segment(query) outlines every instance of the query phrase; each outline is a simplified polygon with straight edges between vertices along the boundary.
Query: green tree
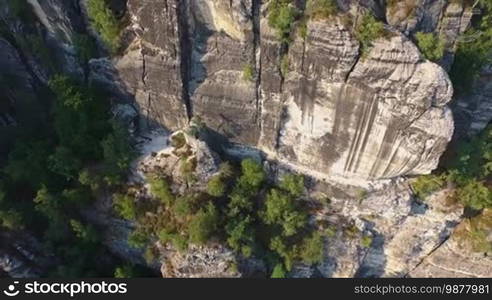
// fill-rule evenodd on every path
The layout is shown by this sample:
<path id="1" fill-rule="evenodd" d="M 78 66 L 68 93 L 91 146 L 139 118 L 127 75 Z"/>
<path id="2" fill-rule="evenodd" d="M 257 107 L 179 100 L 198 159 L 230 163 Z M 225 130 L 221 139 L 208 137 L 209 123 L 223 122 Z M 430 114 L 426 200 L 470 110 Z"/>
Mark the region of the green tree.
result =
<path id="1" fill-rule="evenodd" d="M 252 159 L 249 158 L 241 161 L 242 173 L 241 179 L 239 180 L 249 185 L 253 188 L 259 188 L 264 182 L 266 178 L 266 175 L 262 167 L 259 163 Z"/>
<path id="2" fill-rule="evenodd" d="M 81 208 L 91 203 L 93 199 L 93 195 L 88 190 L 83 187 L 75 187 L 69 188 L 63 190 L 61 194 L 62 202 L 62 208 L 66 210 L 77 209 Z"/>
<path id="3" fill-rule="evenodd" d="M 299 209 L 294 200 L 291 196 L 276 189 L 272 189 L 267 196 L 265 203 L 265 208 L 262 214 L 262 218 L 265 223 L 271 225 L 277 225 L 282 227 L 282 234 L 287 237 L 294 235 L 307 224 L 307 215 Z"/>
<path id="4" fill-rule="evenodd" d="M 442 189 L 446 181 L 446 175 L 423 175 L 416 178 L 411 184 L 413 190 L 415 194 L 418 198 L 423 199 L 440 189 Z"/>
<path id="5" fill-rule="evenodd" d="M 136 218 L 136 205 L 134 199 L 130 196 L 129 195 L 115 194 L 113 197 L 113 206 L 118 215 L 125 219 L 130 220 L 135 220 Z"/>
<path id="6" fill-rule="evenodd" d="M 284 262 L 285 268 L 289 271 L 291 270 L 293 265 L 295 261 L 298 257 L 298 253 L 299 249 L 296 245 L 289 245 L 279 236 L 275 236 L 277 237 L 272 238 L 269 245 L 270 249 L 274 251 L 276 253 L 281 257 L 282 257 Z"/>
<path id="7" fill-rule="evenodd" d="M 24 229 L 24 226 L 23 217 L 21 213 L 13 209 L 11 209 L 4 211 L 5 210 L 0 210 L 0 226 L 6 227 L 7 228 L 11 230 L 20 230 Z"/>
<path id="8" fill-rule="evenodd" d="M 116 268 L 114 274 L 114 278 L 133 278 L 137 277 L 133 266 L 131 265 L 125 264 L 127 265 L 120 266 Z"/>
<path id="9" fill-rule="evenodd" d="M 171 206 L 174 202 L 175 201 L 175 197 L 171 190 L 171 189 L 168 182 L 165 178 L 154 177 L 152 178 L 148 178 L 148 182 L 150 183 L 150 189 L 151 193 L 167 206 Z"/>
<path id="10" fill-rule="evenodd" d="M 117 183 L 121 181 L 125 173 L 129 168 L 131 162 L 135 155 L 131 145 L 128 133 L 121 123 L 117 122 L 112 123 L 113 130 L 101 143 L 106 170 L 106 180 L 112 183 Z"/>
<path id="11" fill-rule="evenodd" d="M 214 197 L 220 197 L 224 196 L 227 186 L 226 184 L 220 175 L 215 175 L 217 176 L 212 177 L 208 183 L 207 186 L 207 190 L 208 194 Z"/>
<path id="12" fill-rule="evenodd" d="M 49 219 L 54 220 L 59 220 L 62 218 L 60 198 L 57 196 L 52 194 L 45 186 L 41 186 L 43 187 L 38 191 L 34 200 L 35 205 L 35 209 L 40 212 L 44 215 Z"/>
<path id="13" fill-rule="evenodd" d="M 362 21 L 357 25 L 355 34 L 361 45 L 361 53 L 366 56 L 374 44 L 372 43 L 379 38 L 383 37 L 385 33 L 384 23 L 377 21 L 369 12 L 362 17 Z"/>
<path id="14" fill-rule="evenodd" d="M 451 178 L 459 184 L 466 184 L 470 178 L 475 178 L 482 179 L 490 174 L 492 158 L 492 127 L 488 127 L 479 135 L 474 137 L 469 140 L 465 140 L 461 142 L 457 149 L 457 153 L 455 158 L 449 166 L 451 170 L 450 174 Z"/>
<path id="15" fill-rule="evenodd" d="M 266 179 L 266 175 L 261 165 L 252 159 L 246 159 L 241 162 L 241 167 L 242 175 L 237 181 L 229 196 L 229 201 L 226 212 L 227 216 L 226 227 L 227 239 L 228 245 L 236 251 L 240 252 L 245 256 L 251 256 L 255 248 L 255 232 L 253 224 L 255 219 L 254 212 L 254 198 L 259 191 Z"/>
<path id="16" fill-rule="evenodd" d="M 483 185 L 483 183 L 473 180 L 457 191 L 457 197 L 463 204 L 472 208 L 478 210 L 489 207 L 492 207 L 492 194 L 489 188 Z"/>
<path id="17" fill-rule="evenodd" d="M 432 61 L 436 61 L 440 60 L 443 56 L 445 51 L 445 45 L 444 40 L 439 37 L 433 33 L 425 33 L 419 32 L 415 34 L 415 38 L 418 46 L 422 53 L 427 59 Z"/>
<path id="18" fill-rule="evenodd" d="M 185 252 L 188 248 L 188 238 L 184 235 L 178 234 L 174 234 L 173 237 L 172 242 L 174 247 L 180 252 Z"/>
<path id="19" fill-rule="evenodd" d="M 271 278 L 285 278 L 286 276 L 286 272 L 284 268 L 283 264 L 280 263 L 276 265 L 275 266 L 271 275 Z"/>
<path id="20" fill-rule="evenodd" d="M 270 2 L 268 9 L 268 21 L 269 25 L 277 31 L 277 35 L 280 40 L 289 43 L 290 39 L 290 34 L 296 20 L 300 14 L 296 7 L 294 6 L 293 1 L 287 0 L 274 0 Z"/>
<path id="21" fill-rule="evenodd" d="M 183 132 L 179 132 L 171 136 L 171 144 L 173 148 L 179 149 L 187 145 L 187 140 L 185 135 Z"/>
<path id="22" fill-rule="evenodd" d="M 89 225 L 85 225 L 80 222 L 80 221 L 73 219 L 70 222 L 71 227 L 77 238 L 81 241 L 85 243 L 92 243 L 94 244 L 99 242 L 100 240 L 99 235 L 95 228 L 93 226 Z"/>
<path id="23" fill-rule="evenodd" d="M 206 243 L 217 229 L 219 218 L 218 212 L 214 205 L 210 201 L 205 209 L 201 209 L 192 219 L 189 225 L 188 229 L 190 238 L 190 242 L 196 244 L 201 245 Z"/>
<path id="24" fill-rule="evenodd" d="M 148 237 L 143 233 L 137 230 L 135 231 L 133 231 L 128 237 L 128 243 L 131 247 L 135 248 L 139 248 L 141 249 L 145 247 L 145 246 L 148 242 Z"/>
<path id="25" fill-rule="evenodd" d="M 365 248 L 370 248 L 372 244 L 373 240 L 372 236 L 366 235 L 364 235 L 361 240 L 361 246 Z"/>
<path id="26" fill-rule="evenodd" d="M 292 196 L 295 197 L 299 197 L 303 194 L 305 189 L 304 178 L 302 175 L 288 174 L 284 176 L 280 182 L 279 187 L 283 190 L 287 192 Z"/>
<path id="27" fill-rule="evenodd" d="M 98 190 L 100 186 L 101 179 L 99 174 L 95 172 L 91 172 L 88 168 L 82 170 L 79 174 L 78 180 L 80 184 L 84 186 L 88 186 L 89 187 L 94 191 Z"/>
<path id="28" fill-rule="evenodd" d="M 20 141 L 14 145 L 14 149 L 10 152 L 7 164 L 3 171 L 14 181 L 20 183 L 28 183 L 31 188 L 38 189 L 43 183 L 47 183 L 52 181 L 51 175 L 48 171 L 48 167 L 47 158 L 50 154 L 50 143 L 43 141 L 34 141 L 32 142 Z"/>
<path id="29" fill-rule="evenodd" d="M 8 0 L 7 5 L 11 8 L 13 15 L 19 17 L 22 21 L 27 22 L 31 22 L 35 17 L 34 13 L 33 13 L 31 5 L 29 4 L 27 0 Z"/>
<path id="30" fill-rule="evenodd" d="M 238 184 L 229 197 L 230 201 L 228 205 L 228 217 L 234 217 L 238 216 L 242 214 L 251 214 L 254 204 L 251 198 L 252 194 L 245 188 L 244 188 L 239 185 Z"/>
<path id="31" fill-rule="evenodd" d="M 179 197 L 178 197 L 174 203 L 173 207 L 173 211 L 176 216 L 182 219 L 184 219 L 191 215 L 192 211 L 192 207 L 191 204 L 193 200 L 193 195 L 187 195 Z"/>
<path id="32" fill-rule="evenodd" d="M 56 75 L 49 82 L 49 86 L 56 95 L 56 99 L 53 111 L 54 126 L 59 145 L 69 149 L 82 162 L 98 160 L 102 157 L 102 149 L 100 141 L 112 130 L 108 121 L 109 117 L 109 103 L 103 98 L 101 94 L 92 89 L 89 89 L 81 85 L 72 79 L 65 76 Z"/>
<path id="33" fill-rule="evenodd" d="M 50 170 L 53 172 L 63 176 L 68 179 L 72 179 L 76 177 L 82 167 L 82 163 L 75 154 L 74 155 L 70 149 L 62 146 L 56 148 L 55 152 L 49 156 L 48 161 Z"/>
<path id="34" fill-rule="evenodd" d="M 120 45 L 120 39 L 121 27 L 120 23 L 113 12 L 108 5 L 107 0 L 87 0 L 87 11 L 92 25 L 96 31 L 100 34 L 101 38 L 105 43 L 108 48 L 112 54 L 116 53 Z"/>
<path id="35" fill-rule="evenodd" d="M 85 94 L 81 87 L 76 84 L 75 81 L 66 76 L 61 75 L 57 75 L 49 80 L 49 86 L 55 93 L 58 99 L 58 103 L 61 107 L 65 107 L 70 109 L 74 111 L 79 111 L 91 101 L 93 100 Z"/>
<path id="36" fill-rule="evenodd" d="M 82 63 L 86 63 L 92 58 L 96 57 L 97 53 L 97 46 L 94 40 L 89 35 L 85 34 L 75 34 L 73 37 L 73 42 L 76 53 L 78 60 Z"/>
<path id="37" fill-rule="evenodd" d="M 255 243 L 255 235 L 253 225 L 252 227 L 253 221 L 250 216 L 246 216 L 243 218 L 234 218 L 230 219 L 226 226 L 226 231 L 228 236 L 227 241 L 228 245 L 234 250 L 239 252 L 245 256 L 248 257 L 252 255 Z"/>
<path id="38" fill-rule="evenodd" d="M 301 252 L 301 257 L 304 262 L 308 264 L 314 264 L 321 263 L 323 259 L 324 245 L 323 236 L 318 232 L 314 232 L 311 236 L 305 239 L 303 245 Z"/>
<path id="39" fill-rule="evenodd" d="M 491 16 L 492 6 L 490 0 L 477 1 L 478 6 L 482 12 L 479 16 L 474 17 L 479 19 L 474 21 L 471 28 L 458 40 L 458 48 L 456 52 L 455 59 L 450 72 L 450 77 L 453 83 L 455 90 L 458 94 L 464 94 L 469 93 L 472 89 L 473 83 L 479 75 L 482 68 L 491 62 L 492 56 L 492 20 Z"/>

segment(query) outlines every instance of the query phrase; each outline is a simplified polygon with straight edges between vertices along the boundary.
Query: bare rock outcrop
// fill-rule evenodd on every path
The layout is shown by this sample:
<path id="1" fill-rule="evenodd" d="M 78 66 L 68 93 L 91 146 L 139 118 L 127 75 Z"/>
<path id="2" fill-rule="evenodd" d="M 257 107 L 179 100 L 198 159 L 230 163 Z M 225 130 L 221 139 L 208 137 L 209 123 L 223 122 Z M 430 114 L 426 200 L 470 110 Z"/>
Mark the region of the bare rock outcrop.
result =
<path id="1" fill-rule="evenodd" d="M 386 19 L 389 24 L 400 31 L 408 35 L 418 32 L 433 33 L 439 36 L 445 42 L 446 53 L 439 63 L 445 68 L 449 70 L 454 60 L 454 54 L 461 34 L 465 32 L 468 28 L 473 14 L 472 4 L 465 1 L 444 1 L 422 0 L 405 0 L 403 1 L 386 1 Z"/>
<path id="2" fill-rule="evenodd" d="M 166 253 L 161 269 L 162 277 L 169 278 L 220 278 L 239 277 L 241 273 L 238 273 L 236 259 L 234 254 L 231 250 L 219 245 L 216 246 L 202 247 L 191 246 L 185 253 L 180 253 L 172 249 L 171 250 L 163 249 L 162 252 Z"/>
<path id="3" fill-rule="evenodd" d="M 452 237 L 441 246 L 434 252 L 427 257 L 426 257 L 424 261 L 408 274 L 410 277 L 423 278 L 460 278 L 467 277 L 471 278 L 478 277 L 490 277 L 492 273 L 492 260 L 482 253 L 475 253 L 467 251 L 460 247 L 456 239 Z"/>
<path id="4" fill-rule="evenodd" d="M 354 186 L 367 186 L 367 182 L 386 180 L 368 195 L 355 199 L 341 192 L 331 198 L 332 202 L 317 213 L 316 217 L 332 234 L 326 242 L 324 262 L 317 267 L 295 266 L 292 276 L 309 277 L 480 276 L 490 275 L 490 261 L 480 256 L 461 253 L 459 241 L 450 233 L 462 219 L 462 207 L 446 204 L 446 190 L 435 195 L 422 204 L 415 200 L 407 183 L 392 178 L 408 175 L 426 174 L 434 169 L 453 134 L 454 122 L 448 105 L 454 91 L 444 68 L 449 68 L 459 35 L 467 29 L 471 16 L 470 8 L 456 1 L 398 1 L 396 7 L 388 7 L 387 1 L 363 0 L 338 0 L 342 15 L 323 20 L 307 20 L 305 35 L 293 30 L 290 43 L 283 43 L 268 21 L 268 1 L 252 0 L 127 0 L 129 24 L 124 33 L 124 51 L 120 57 L 92 59 L 87 70 L 77 62 L 73 39 L 77 32 L 86 31 L 78 1 L 28 0 L 37 19 L 35 28 L 26 28 L 18 18 L 13 18 L 4 0 L 0 0 L 0 18 L 9 33 L 0 37 L 0 66 L 13 72 L 29 95 L 34 93 L 36 82 L 45 83 L 54 72 L 34 53 L 17 45 L 15 35 L 31 36 L 47 44 L 55 55 L 61 71 L 78 75 L 89 75 L 87 79 L 107 84 L 120 98 L 113 112 L 131 124 L 135 119 L 134 109 L 138 110 L 145 157 L 137 161 L 131 184 L 136 197 L 150 197 L 143 175 L 157 171 L 174 175 L 173 191 L 178 192 L 190 187 L 182 163 L 191 168 L 202 184 L 217 172 L 219 160 L 205 143 L 179 132 L 195 118 L 202 120 L 211 130 L 227 138 L 234 144 L 259 150 L 271 161 L 316 178 L 338 183 L 350 181 Z M 237 277 L 236 259 L 230 250 L 221 246 L 193 247 L 185 254 L 158 244 L 159 256 L 151 266 L 170 277 Z M 140 251 L 129 247 L 126 240 L 135 225 L 114 216 L 110 195 L 103 195 L 91 210 L 84 212 L 87 219 L 101 228 L 104 242 L 113 252 L 133 263 L 146 264 Z M 480 131 L 490 120 L 490 72 L 485 70 L 479 83 L 482 88 L 470 98 L 457 101 L 460 111 L 474 116 L 467 126 Z M 40 268 L 25 266 L 36 261 L 14 243 L 0 247 L 0 267 L 11 276 L 38 276 Z M 369 10 L 386 23 L 384 36 L 376 40 L 372 48 L 363 50 L 348 19 L 356 19 Z M 427 61 L 412 41 L 412 34 L 418 31 L 437 33 L 446 40 L 446 56 L 437 64 Z M 10 97 L 7 106 L 0 106 L 0 130 L 9 129 L 21 120 L 15 97 Z M 173 136 L 175 145 L 171 147 L 166 134 L 144 136 L 160 126 L 176 132 Z M 295 1 L 300 7 L 305 1 Z"/>
<path id="5" fill-rule="evenodd" d="M 435 251 L 431 253 L 418 265 L 409 274 L 409 276 L 416 277 L 489 277 L 492 273 L 492 260 L 490 256 L 492 249 L 492 230 L 490 226 L 492 219 L 492 210 L 485 209 L 482 214 L 471 219 L 467 219 L 457 226 L 452 236 L 442 245 Z"/>
<path id="6" fill-rule="evenodd" d="M 445 242 L 451 234 L 455 226 L 461 221 L 462 207 L 458 205 L 448 205 L 447 200 L 448 191 L 443 191 L 427 199 L 425 203 L 420 203 L 415 200 L 406 182 L 396 182 L 357 200 L 353 198 L 331 198 L 331 202 L 317 214 L 316 218 L 330 233 L 325 245 L 325 259 L 320 265 L 311 270 L 310 274 L 320 274 L 324 277 L 405 277 L 425 259 Z"/>
<path id="7" fill-rule="evenodd" d="M 446 104 L 451 100 L 453 89 L 446 73 L 441 67 L 424 59 L 415 45 L 401 33 L 388 27 L 387 37 L 376 41 L 372 50 L 363 56 L 350 24 L 338 17 L 323 21 L 308 21 L 306 39 L 297 34 L 288 49 L 280 42 L 276 33 L 267 22 L 267 4 L 256 1 L 226 1 L 218 0 L 203 2 L 190 0 L 181 2 L 169 1 L 128 1 L 132 23 L 128 30 L 134 32 L 135 38 L 123 56 L 116 60 L 116 66 L 129 91 L 135 95 L 144 120 L 153 121 L 172 130 L 180 128 L 193 116 L 199 117 L 211 128 L 234 142 L 261 149 L 269 158 L 279 160 L 323 176 L 376 180 L 411 174 L 425 174 L 433 170 L 453 133 L 453 121 L 451 113 Z M 370 4 L 363 6 L 378 10 L 382 7 Z"/>
<path id="8" fill-rule="evenodd" d="M 445 106 L 451 99 L 453 91 L 452 86 L 445 72 L 438 66 L 422 59 L 417 48 L 404 36 L 397 34 L 387 39 L 379 39 L 365 58 L 359 58 L 357 41 L 351 37 L 342 23 L 311 22 L 307 24 L 308 36 L 307 41 L 297 40 L 289 53 L 292 69 L 287 75 L 282 94 L 284 116 L 277 116 L 281 121 L 278 136 L 271 136 L 269 140 L 278 140 L 277 155 L 284 159 L 323 173 L 367 179 L 380 179 L 396 177 L 401 175 L 428 173 L 436 167 L 439 158 L 453 134 L 453 121 L 451 111 Z"/>
<path id="9" fill-rule="evenodd" d="M 182 70 L 188 64 L 182 57 L 182 53 L 188 46 L 184 44 L 180 36 L 186 29 L 181 20 L 182 5 L 180 1 L 172 0 L 162 1 L 158 0 L 144 1 L 130 0 L 127 4 L 129 13 L 132 21 L 131 30 L 134 38 L 123 56 L 114 64 L 126 86 L 127 91 L 135 97 L 136 105 L 139 109 L 141 117 L 141 125 L 143 129 L 154 127 L 155 122 L 171 130 L 176 130 L 185 126 L 188 121 L 184 81 L 186 81 L 185 74 Z"/>

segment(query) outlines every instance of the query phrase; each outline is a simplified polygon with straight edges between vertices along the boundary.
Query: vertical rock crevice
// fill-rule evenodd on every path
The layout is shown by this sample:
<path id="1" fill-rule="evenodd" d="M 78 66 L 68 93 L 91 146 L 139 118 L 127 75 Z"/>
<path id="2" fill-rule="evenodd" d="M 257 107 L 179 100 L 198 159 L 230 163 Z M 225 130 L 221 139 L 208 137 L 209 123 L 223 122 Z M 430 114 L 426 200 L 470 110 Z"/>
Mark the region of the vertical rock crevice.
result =
<path id="1" fill-rule="evenodd" d="M 256 75 L 255 86 L 256 108 L 256 123 L 260 132 L 261 132 L 262 122 L 261 123 L 262 110 L 263 102 L 262 104 L 261 89 L 262 71 L 261 48 L 261 32 L 260 23 L 261 0 L 253 0 L 251 10 L 252 8 L 252 15 L 253 37 L 253 58 L 255 63 Z"/>
<path id="2" fill-rule="evenodd" d="M 178 25 L 179 45 L 180 66 L 182 90 L 182 99 L 186 107 L 186 111 L 189 122 L 193 116 L 193 108 L 190 96 L 190 91 L 189 84 L 191 80 L 191 66 L 192 48 L 191 39 L 188 22 L 189 14 L 189 4 L 188 0 L 183 1 L 177 1 L 176 10 L 177 21 Z"/>

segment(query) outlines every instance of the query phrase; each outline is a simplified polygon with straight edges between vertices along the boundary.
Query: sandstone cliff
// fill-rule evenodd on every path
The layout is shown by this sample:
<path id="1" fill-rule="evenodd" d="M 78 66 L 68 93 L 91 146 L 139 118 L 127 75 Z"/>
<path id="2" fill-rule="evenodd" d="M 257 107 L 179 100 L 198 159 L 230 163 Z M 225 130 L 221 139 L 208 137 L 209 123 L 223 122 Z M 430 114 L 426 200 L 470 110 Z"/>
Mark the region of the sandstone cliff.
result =
<path id="1" fill-rule="evenodd" d="M 330 20 L 308 20 L 305 39 L 294 32 L 289 47 L 281 43 L 267 20 L 267 2 L 255 1 L 129 1 L 128 5 L 132 23 L 128 28 L 134 37 L 122 57 L 113 60 L 128 91 L 135 96 L 145 127 L 154 122 L 171 130 L 179 129 L 193 117 L 199 117 L 211 128 L 234 142 L 260 149 L 269 157 L 321 178 L 347 178 L 365 180 L 387 179 L 403 175 L 428 173 L 435 168 L 453 133 L 453 118 L 447 104 L 451 99 L 453 90 L 446 72 L 438 65 L 425 60 L 408 36 L 416 31 L 440 32 L 446 36 L 448 53 L 452 55 L 457 36 L 466 29 L 470 16 L 466 8 L 456 3 L 438 6 L 428 3 L 415 6 L 415 11 L 407 16 L 401 14 L 402 8 L 381 6 L 374 2 L 340 1 L 341 13 Z M 359 17 L 368 9 L 387 17 L 389 37 L 378 39 L 367 56 L 362 57 L 359 43 L 354 35 L 353 26 L 343 20 Z M 242 77 L 245 66 L 253 67 L 255 77 L 248 81 Z M 281 70 L 281 60 L 288 60 L 288 70 Z"/>
<path id="2" fill-rule="evenodd" d="M 0 79 L 0 87 L 2 91 L 0 110 L 0 156 L 4 156 L 12 145 L 15 136 L 27 128 L 35 128 L 42 125 L 49 110 L 49 102 L 44 94 L 46 91 L 44 87 L 51 75 L 61 72 L 74 75 L 79 78 L 84 78 L 83 66 L 78 61 L 74 45 L 74 39 L 77 34 L 86 32 L 86 28 L 83 22 L 78 1 L 43 1 L 31 0 L 25 2 L 29 10 L 21 17 L 17 16 L 15 10 L 10 1 L 0 0 L 0 9 L 0 65 L 2 72 Z"/>
<path id="3" fill-rule="evenodd" d="M 272 173 L 287 169 L 310 175 L 315 183 L 310 195 L 315 200 L 319 194 L 331 197 L 332 203 L 318 211 L 316 218 L 334 227 L 334 235 L 326 244 L 324 263 L 316 267 L 296 266 L 293 276 L 363 277 L 384 276 L 488 276 L 491 271 L 491 261 L 464 251 L 450 234 L 462 219 L 462 207 L 443 205 L 445 194 L 433 195 L 425 204 L 416 201 L 407 183 L 396 177 L 429 173 L 435 168 L 453 134 L 454 124 L 449 104 L 454 92 L 446 71 L 451 66 L 458 37 L 469 26 L 471 11 L 458 1 L 402 1 L 396 6 L 387 6 L 385 1 L 339 0 L 340 14 L 327 20 L 307 20 L 305 37 L 294 30 L 289 44 L 282 43 L 267 19 L 269 1 L 251 0 L 145 0 L 127 0 L 129 23 L 125 30 L 121 56 L 92 59 L 87 67 L 78 61 L 73 36 L 88 31 L 83 1 L 28 0 L 35 16 L 35 27 L 13 17 L 6 0 L 0 0 L 0 68 L 15 76 L 26 95 L 11 94 L 9 89 L 2 86 L 8 101 L 0 103 L 0 121 L 1 151 L 7 153 L 17 129 L 30 120 L 24 100 L 35 105 L 44 113 L 49 105 L 39 95 L 49 76 L 58 72 L 69 73 L 89 81 L 104 83 L 114 92 L 114 112 L 130 124 L 139 115 L 136 135 L 147 136 L 151 130 L 163 127 L 171 131 L 182 129 L 193 119 L 200 119 L 212 130 L 231 141 L 220 145 L 225 152 L 233 153 L 237 145 L 242 151 L 257 150 L 270 161 Z M 237 262 L 230 250 L 221 246 L 194 248 L 188 253 L 180 254 L 159 245 L 162 257 L 149 266 L 161 270 L 164 276 L 189 277 L 212 276 L 240 276 L 232 267 Z M 104 242 L 117 255 L 137 264 L 146 264 L 140 252 L 128 247 L 126 239 L 133 225 L 115 218 L 111 211 L 111 201 L 105 198 L 85 217 L 103 228 Z M 463 97 L 453 108 L 464 128 L 478 131 L 491 121 L 489 82 L 490 73 L 486 68 L 472 97 Z M 38 276 L 44 263 L 13 243 L 1 248 L 0 268 L 11 276 Z M 354 32 L 354 24 L 368 10 L 385 22 L 386 36 L 375 41 L 372 50 L 364 55 Z M 438 33 L 446 41 L 445 57 L 436 63 L 425 60 L 411 36 L 418 31 Z M 201 143 L 195 155 L 202 157 L 200 176 L 208 179 L 217 169 L 209 158 L 216 154 Z M 28 36 L 33 41 L 48 44 L 55 66 L 46 65 L 44 54 L 18 43 L 18 36 Z M 143 151 L 151 168 L 156 163 L 169 172 L 177 172 L 176 157 L 160 157 Z M 354 200 L 357 186 L 372 186 L 371 195 L 359 201 Z M 250 261 L 245 263 L 253 273 L 263 267 Z M 363 236 L 371 236 L 371 245 L 360 245 Z M 252 78 L 244 78 L 245 67 L 252 70 Z M 456 259 L 462 263 L 458 266 L 451 266 Z M 162 151 L 159 145 L 150 152 Z M 304 1 L 297 1 L 302 9 Z"/>

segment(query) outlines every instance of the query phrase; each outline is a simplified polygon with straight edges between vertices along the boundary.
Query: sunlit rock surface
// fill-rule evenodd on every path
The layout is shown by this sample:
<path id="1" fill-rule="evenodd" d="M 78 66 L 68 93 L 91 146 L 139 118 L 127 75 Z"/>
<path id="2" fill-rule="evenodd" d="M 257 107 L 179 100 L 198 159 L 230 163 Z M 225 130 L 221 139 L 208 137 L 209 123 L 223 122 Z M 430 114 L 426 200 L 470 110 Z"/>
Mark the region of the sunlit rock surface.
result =
<path id="1" fill-rule="evenodd" d="M 143 119 L 156 122 L 172 130 L 180 128 L 192 117 L 199 117 L 211 128 L 233 141 L 263 150 L 270 158 L 286 162 L 303 170 L 308 169 L 325 176 L 351 178 L 362 181 L 393 178 L 403 175 L 428 173 L 435 168 L 453 133 L 453 117 L 446 104 L 451 100 L 453 89 L 446 73 L 441 67 L 424 59 L 415 45 L 402 34 L 389 28 L 386 37 L 375 42 L 372 50 L 363 55 L 349 25 L 341 18 L 312 22 L 308 22 L 306 40 L 296 34 L 288 52 L 283 49 L 274 31 L 268 25 L 265 8 L 256 1 L 210 1 L 206 3 L 192 0 L 183 2 L 171 1 L 129 1 L 129 9 L 135 38 L 123 56 L 115 62 L 121 76 L 135 96 Z M 244 78 L 245 67 L 252 70 L 252 78 Z M 281 71 L 281 64 L 286 60 L 286 67 Z"/>

